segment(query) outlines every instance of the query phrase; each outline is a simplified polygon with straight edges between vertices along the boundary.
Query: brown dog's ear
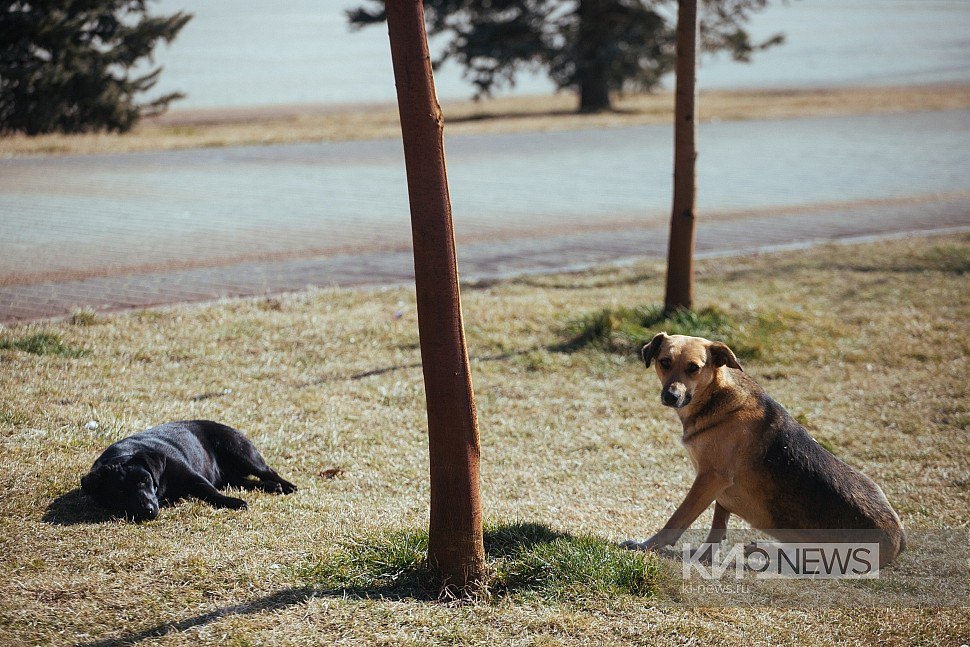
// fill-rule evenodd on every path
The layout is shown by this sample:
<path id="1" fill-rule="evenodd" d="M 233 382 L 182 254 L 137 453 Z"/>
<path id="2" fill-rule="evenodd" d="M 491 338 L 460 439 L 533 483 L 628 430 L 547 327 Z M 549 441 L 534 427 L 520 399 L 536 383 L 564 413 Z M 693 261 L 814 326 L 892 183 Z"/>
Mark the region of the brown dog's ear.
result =
<path id="1" fill-rule="evenodd" d="M 651 342 L 643 346 L 641 350 L 641 356 L 647 368 L 651 365 L 652 359 L 659 351 L 663 342 L 667 337 L 666 332 L 662 332 L 655 335 Z"/>
<path id="2" fill-rule="evenodd" d="M 731 368 L 737 369 L 744 372 L 734 353 L 727 345 L 721 342 L 711 342 L 709 349 L 711 356 L 715 366 L 720 367 L 726 365 Z"/>

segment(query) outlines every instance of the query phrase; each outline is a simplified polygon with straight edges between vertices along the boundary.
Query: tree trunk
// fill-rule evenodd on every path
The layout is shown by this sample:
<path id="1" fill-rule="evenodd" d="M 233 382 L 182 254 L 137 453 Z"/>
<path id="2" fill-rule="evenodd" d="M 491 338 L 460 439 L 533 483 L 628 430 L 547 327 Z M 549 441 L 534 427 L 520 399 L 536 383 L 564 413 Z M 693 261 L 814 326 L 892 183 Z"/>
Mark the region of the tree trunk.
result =
<path id="1" fill-rule="evenodd" d="M 678 6 L 675 103 L 675 139 L 673 204 L 668 252 L 668 265 L 664 311 L 668 314 L 679 309 L 691 309 L 693 304 L 693 256 L 695 236 L 696 160 L 697 154 L 695 143 L 696 57 L 696 46 L 698 30 L 697 9 L 697 0 L 679 0 Z"/>
<path id="2" fill-rule="evenodd" d="M 605 30 L 603 22 L 607 13 L 604 7 L 604 0 L 580 0 L 577 11 L 579 23 L 578 29 L 577 58 L 576 62 L 580 96 L 580 113 L 608 111 L 612 109 L 609 88 L 605 66 L 601 59 L 600 49 L 602 45 Z"/>
<path id="3" fill-rule="evenodd" d="M 419 333 L 428 418 L 431 496 L 428 564 L 439 573 L 443 587 L 461 591 L 482 585 L 485 573 L 479 476 L 480 449 L 476 411 L 463 328 L 454 237 L 443 144 L 443 119 L 435 94 L 421 0 L 386 0 L 387 19 L 402 131 L 412 226 Z"/>
<path id="4" fill-rule="evenodd" d="M 587 113 L 610 111 L 612 108 L 608 85 L 604 75 L 601 70 L 586 69 L 583 74 L 580 86 L 580 112 Z"/>

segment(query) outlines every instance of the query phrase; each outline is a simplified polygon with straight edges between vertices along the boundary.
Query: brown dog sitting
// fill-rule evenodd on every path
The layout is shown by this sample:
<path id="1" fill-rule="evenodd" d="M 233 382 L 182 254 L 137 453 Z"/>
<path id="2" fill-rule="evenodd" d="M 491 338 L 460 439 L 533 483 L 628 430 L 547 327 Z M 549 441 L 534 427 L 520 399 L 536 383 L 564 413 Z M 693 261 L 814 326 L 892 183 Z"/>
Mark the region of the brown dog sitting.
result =
<path id="1" fill-rule="evenodd" d="M 715 503 L 712 527 L 706 543 L 719 544 L 725 536 L 729 515 L 736 514 L 753 527 L 785 542 L 818 541 L 821 535 L 828 541 L 843 541 L 847 530 L 869 531 L 879 539 L 881 566 L 894 560 L 905 546 L 905 536 L 899 518 L 876 483 L 823 449 L 791 415 L 743 371 L 734 353 L 725 344 L 695 337 L 659 334 L 641 350 L 647 368 L 656 359 L 656 371 L 662 384 L 661 403 L 675 409 L 683 425 L 683 441 L 697 474 L 685 499 L 660 531 L 644 542 L 624 542 L 627 548 L 647 550 L 673 544 L 711 503 Z"/>

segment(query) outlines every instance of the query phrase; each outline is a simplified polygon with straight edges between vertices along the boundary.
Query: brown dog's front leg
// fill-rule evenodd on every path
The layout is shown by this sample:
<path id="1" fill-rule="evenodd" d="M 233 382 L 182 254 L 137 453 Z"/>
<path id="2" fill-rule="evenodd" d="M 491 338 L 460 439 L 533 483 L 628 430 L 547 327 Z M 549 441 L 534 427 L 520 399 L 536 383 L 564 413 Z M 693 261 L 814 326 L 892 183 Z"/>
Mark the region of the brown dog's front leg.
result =
<path id="1" fill-rule="evenodd" d="M 631 548 L 646 550 L 663 547 L 675 543 L 683 533 L 714 500 L 718 494 L 731 485 L 731 481 L 723 475 L 717 472 L 710 471 L 698 474 L 685 499 L 661 530 L 646 541 L 635 544 L 628 542 L 624 545 Z M 726 515 L 724 519 L 726 525 Z"/>
<path id="2" fill-rule="evenodd" d="M 726 536 L 727 523 L 731 514 L 725 507 L 715 500 L 714 510 L 711 528 L 702 546 L 696 549 L 701 552 L 696 557 L 708 564 L 714 557 L 715 548 L 723 541 Z"/>
<path id="3" fill-rule="evenodd" d="M 727 509 L 722 506 L 719 502 L 715 501 L 714 511 L 711 529 L 704 543 L 713 544 L 718 544 L 722 542 L 726 536 L 727 523 L 731 514 Z"/>

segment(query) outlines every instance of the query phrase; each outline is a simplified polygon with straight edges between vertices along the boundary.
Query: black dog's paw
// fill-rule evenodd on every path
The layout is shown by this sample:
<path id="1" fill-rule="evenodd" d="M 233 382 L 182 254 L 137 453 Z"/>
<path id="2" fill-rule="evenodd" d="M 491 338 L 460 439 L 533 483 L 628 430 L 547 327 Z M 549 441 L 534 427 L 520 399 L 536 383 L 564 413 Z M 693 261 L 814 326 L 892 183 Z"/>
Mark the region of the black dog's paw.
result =
<path id="1" fill-rule="evenodd" d="M 282 487 L 279 483 L 272 481 L 261 481 L 259 484 L 260 489 L 268 493 L 275 494 L 282 494 Z"/>
<path id="2" fill-rule="evenodd" d="M 238 510 L 242 510 L 247 509 L 248 506 L 245 500 L 231 497 L 224 497 L 217 505 L 217 507 Z"/>
<path id="3" fill-rule="evenodd" d="M 278 481 L 268 481 L 270 480 L 261 481 L 259 485 L 261 489 L 269 493 L 286 495 L 296 491 L 297 487 L 289 482 L 281 479 Z"/>

